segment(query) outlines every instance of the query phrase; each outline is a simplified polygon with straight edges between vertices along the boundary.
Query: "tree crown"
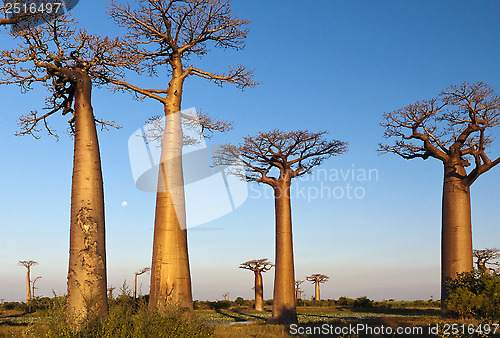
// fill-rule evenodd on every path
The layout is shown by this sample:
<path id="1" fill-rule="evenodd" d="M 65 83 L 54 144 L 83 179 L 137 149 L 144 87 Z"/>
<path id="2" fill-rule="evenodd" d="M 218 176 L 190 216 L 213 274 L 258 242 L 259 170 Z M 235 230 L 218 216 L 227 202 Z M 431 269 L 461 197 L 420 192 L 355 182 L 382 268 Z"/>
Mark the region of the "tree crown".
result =
<path id="1" fill-rule="evenodd" d="M 118 25 L 127 29 L 122 46 L 121 54 L 127 59 L 132 60 L 130 68 L 138 72 L 147 72 L 152 75 L 156 75 L 159 69 L 165 67 L 172 75 L 175 69 L 177 75 L 183 79 L 191 75 L 196 75 L 218 84 L 227 83 L 233 83 L 242 88 L 255 85 L 252 79 L 252 72 L 241 65 L 231 67 L 228 72 L 224 74 L 207 72 L 196 68 L 192 65 L 184 67 L 181 62 L 188 62 L 193 54 L 200 57 L 209 52 L 208 46 L 210 42 L 216 47 L 240 50 L 244 48 L 244 42 L 248 32 L 245 27 L 250 22 L 236 18 L 230 7 L 230 1 L 224 0 L 146 0 L 137 2 L 137 6 L 123 5 L 112 2 L 109 11 L 110 15 Z M 167 91 L 162 89 L 145 89 L 134 86 L 124 81 L 113 81 L 119 87 L 164 102 Z"/>
<path id="2" fill-rule="evenodd" d="M 251 260 L 243 263 L 241 263 L 239 268 L 246 269 L 256 272 L 266 272 L 271 269 L 274 265 L 266 258 L 266 259 Z"/>
<path id="3" fill-rule="evenodd" d="M 379 153 L 394 153 L 406 159 L 420 158 L 425 159 L 432 157 L 440 160 L 446 165 L 459 165 L 463 167 L 470 167 L 470 161 L 474 162 L 475 166 L 464 179 L 464 183 L 471 185 L 478 176 L 500 163 L 500 158 L 493 161 L 487 156 L 486 147 L 492 143 L 490 129 L 500 124 L 500 97 L 494 93 L 492 88 L 481 82 L 472 84 L 466 82 L 458 86 L 452 86 L 442 92 L 436 97 L 429 100 L 420 101 L 390 113 L 385 113 L 381 126 L 385 128 L 384 138 L 389 139 L 395 138 L 394 144 L 379 144 Z"/>
<path id="4" fill-rule="evenodd" d="M 307 280 L 313 283 L 325 283 L 329 278 L 329 277 L 323 274 L 313 274 L 310 276 L 306 277 Z"/>
<path id="5" fill-rule="evenodd" d="M 60 110 L 64 116 L 69 113 L 74 114 L 72 107 L 74 96 L 74 86 L 79 80 L 78 75 L 88 76 L 94 84 L 101 85 L 107 83 L 110 76 L 120 77 L 122 64 L 117 52 L 119 43 L 117 39 L 102 38 L 98 36 L 88 34 L 85 30 L 79 30 L 75 28 L 76 22 L 68 15 L 62 15 L 54 18 L 50 18 L 42 25 L 31 27 L 27 22 L 25 28 L 9 34 L 22 41 L 17 49 L 0 51 L 0 57 L 1 71 L 5 76 L 0 80 L 0 84 L 18 84 L 23 93 L 31 89 L 34 83 L 42 83 L 50 93 L 46 100 L 46 113 L 40 115 L 36 110 L 20 118 L 18 135 L 31 135 L 37 138 L 36 134 L 41 130 L 37 127 L 41 122 L 50 135 L 57 136 L 49 126 L 47 118 Z M 104 127 L 114 126 L 114 122 L 97 121 Z M 71 127 L 74 121 L 74 117 L 69 120 Z"/>
<path id="6" fill-rule="evenodd" d="M 289 180 L 295 177 L 307 174 L 315 167 L 320 165 L 329 157 L 338 155 L 347 151 L 348 143 L 337 140 L 328 141 L 324 137 L 328 132 L 311 133 L 306 130 L 287 132 L 276 129 L 269 132 L 260 132 L 255 136 L 247 136 L 240 145 L 222 145 L 216 156 L 215 161 L 219 165 L 243 164 L 245 170 L 232 172 L 249 181 L 254 181 L 273 185 L 280 180 Z M 279 169 L 279 174 L 274 176 L 270 173 L 272 169 Z"/>
<path id="7" fill-rule="evenodd" d="M 24 266 L 24 267 L 29 268 L 34 265 L 38 265 L 38 262 L 31 260 L 27 261 L 19 261 L 18 264 Z"/>

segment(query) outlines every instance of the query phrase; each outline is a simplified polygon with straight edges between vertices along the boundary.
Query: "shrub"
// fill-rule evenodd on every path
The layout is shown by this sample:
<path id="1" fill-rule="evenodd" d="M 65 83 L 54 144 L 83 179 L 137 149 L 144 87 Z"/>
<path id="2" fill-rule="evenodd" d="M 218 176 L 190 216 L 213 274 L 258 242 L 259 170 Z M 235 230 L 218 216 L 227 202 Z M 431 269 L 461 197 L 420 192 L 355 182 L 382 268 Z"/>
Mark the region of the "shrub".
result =
<path id="1" fill-rule="evenodd" d="M 17 310 L 21 311 L 26 312 L 28 311 L 28 307 L 26 303 L 16 302 L 6 302 L 2 305 L 5 310 Z"/>
<path id="2" fill-rule="evenodd" d="M 448 296 L 445 302 L 445 309 L 452 315 L 457 316 L 462 318 L 471 317 L 479 319 L 496 319 L 500 318 L 500 276 L 484 274 L 476 270 L 477 271 L 466 272 L 459 275 L 455 279 L 451 279 L 446 282 L 448 289 Z"/>
<path id="3" fill-rule="evenodd" d="M 336 305 L 343 306 L 352 306 L 354 302 L 354 300 L 347 297 L 342 296 L 336 301 Z"/>
<path id="4" fill-rule="evenodd" d="M 246 301 L 241 297 L 237 297 L 234 302 L 237 305 L 242 306 L 246 304 Z"/>
<path id="5" fill-rule="evenodd" d="M 227 309 L 231 306 L 231 302 L 226 300 L 221 301 L 209 302 L 208 303 L 210 308 L 216 310 Z"/>
<path id="6" fill-rule="evenodd" d="M 359 297 L 355 299 L 353 303 L 353 307 L 360 308 L 371 308 L 373 305 L 373 301 L 369 299 L 365 296 L 361 297 Z"/>

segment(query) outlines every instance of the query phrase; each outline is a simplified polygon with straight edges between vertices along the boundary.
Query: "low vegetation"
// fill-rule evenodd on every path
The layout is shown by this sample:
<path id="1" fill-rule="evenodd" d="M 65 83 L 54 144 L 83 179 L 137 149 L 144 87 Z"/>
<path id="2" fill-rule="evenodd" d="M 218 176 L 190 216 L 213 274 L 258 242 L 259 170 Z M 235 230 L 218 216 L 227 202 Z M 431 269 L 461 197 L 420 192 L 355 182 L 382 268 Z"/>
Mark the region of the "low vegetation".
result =
<path id="1" fill-rule="evenodd" d="M 147 296 L 134 300 L 131 296 L 124 294 L 109 300 L 110 309 L 108 318 L 86 323 L 79 332 L 75 332 L 65 322 L 65 310 L 66 296 L 35 298 L 27 304 L 11 302 L 0 305 L 0 337 L 215 337 L 290 337 L 290 327 L 286 325 L 272 325 L 267 322 L 272 316 L 272 300 L 265 301 L 264 312 L 254 310 L 254 300 L 246 300 L 240 297 L 233 301 L 194 301 L 195 312 L 193 317 L 185 313 L 173 311 L 158 312 L 150 310 L 147 306 Z M 444 335 L 443 330 L 445 323 L 473 324 L 477 325 L 484 323 L 484 319 L 451 317 L 444 320 L 441 315 L 440 302 L 433 300 L 397 301 L 393 300 L 374 301 L 366 297 L 350 298 L 342 296 L 338 299 L 312 300 L 297 300 L 298 323 L 303 327 L 316 327 L 325 324 L 335 327 L 363 324 L 373 327 L 422 327 L 426 330 L 438 324 L 441 336 L 452 337 L 470 337 L 475 335 Z M 490 280 L 486 277 L 478 276 L 479 280 Z M 490 324 L 495 323 L 492 318 L 487 320 Z M 450 315 L 456 315 L 449 308 Z M 355 337 L 353 334 L 345 337 Z M 478 332 L 475 336 L 482 336 Z M 496 309 L 498 315 L 498 305 Z"/>

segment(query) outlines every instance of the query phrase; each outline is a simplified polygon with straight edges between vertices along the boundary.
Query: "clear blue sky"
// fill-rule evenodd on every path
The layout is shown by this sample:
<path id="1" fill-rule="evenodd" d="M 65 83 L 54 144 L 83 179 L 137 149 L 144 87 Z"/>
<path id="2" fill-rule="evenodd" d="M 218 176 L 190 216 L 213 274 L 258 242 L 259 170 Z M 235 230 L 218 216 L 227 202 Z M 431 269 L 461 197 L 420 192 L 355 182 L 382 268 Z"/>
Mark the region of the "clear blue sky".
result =
<path id="1" fill-rule="evenodd" d="M 292 201 L 296 273 L 297 280 L 313 273 L 323 273 L 332 277 L 322 288 L 322 298 L 367 296 L 373 299 L 439 299 L 440 267 L 440 238 L 442 171 L 440 163 L 433 159 L 407 161 L 390 155 L 378 156 L 376 150 L 383 132 L 379 125 L 383 114 L 419 100 L 431 98 L 450 85 L 464 82 L 484 81 L 500 92 L 500 69 L 498 65 L 500 50 L 500 2 L 491 0 L 391 1 L 238 1 L 232 4 L 239 17 L 252 20 L 246 49 L 239 52 L 214 50 L 202 59 L 192 61 L 200 68 L 212 71 L 224 71 L 228 65 L 241 63 L 255 69 L 255 77 L 262 85 L 244 92 L 228 85 L 220 88 L 201 79 L 189 78 L 185 86 L 183 108 L 193 107 L 221 119 L 235 121 L 235 128 L 227 134 L 215 136 L 209 143 L 239 142 L 242 136 L 275 128 L 288 129 L 329 130 L 330 136 L 350 143 L 349 153 L 327 161 L 322 168 L 329 170 L 376 169 L 379 177 L 369 182 L 355 180 L 322 182 L 330 188 L 350 186 L 363 188 L 365 198 L 319 198 L 308 201 L 299 195 Z M 42 107 L 45 91 L 33 91 L 23 95 L 16 86 L 0 86 L 2 121 L 0 128 L 2 193 L 0 197 L 0 299 L 21 301 L 25 296 L 25 268 L 16 265 L 19 260 L 37 260 L 40 264 L 33 268 L 33 277 L 40 276 L 37 294 L 65 293 L 68 257 L 72 140 L 64 134 L 66 118 L 54 115 L 53 122 L 62 135 L 59 143 L 44 134 L 41 140 L 13 136 L 19 115 Z M 136 102 L 128 94 L 114 94 L 104 88 L 94 90 L 93 105 L 96 116 L 117 121 L 123 129 L 99 133 L 105 186 L 108 268 L 108 284 L 118 287 L 126 280 L 131 285 L 134 272 L 151 265 L 154 206 L 154 194 L 135 189 L 130 168 L 127 145 L 128 137 L 150 117 L 161 114 L 163 107 L 152 101 Z M 252 298 L 253 275 L 237 267 L 246 260 L 266 257 L 274 261 L 274 207 L 272 198 L 255 198 L 269 188 L 251 185 L 249 200 L 233 213 L 193 229 L 188 234 L 194 299 L 219 299 L 228 291 L 232 300 L 237 297 Z M 471 188 L 474 248 L 499 247 L 500 230 L 499 217 L 500 168 L 495 168 L 480 178 Z M 117 30 L 105 14 L 105 5 L 96 1 L 81 1 L 71 13 L 90 33 L 115 35 Z M 144 77 L 141 81 L 144 87 L 165 87 L 169 79 Z M 272 270 L 264 278 L 265 298 L 272 298 Z M 3 28 L 0 32 L 1 48 L 13 45 Z M 302 188 L 320 187 L 321 181 L 298 181 Z M 142 292 L 148 292 L 149 276 L 141 276 Z M 313 294 L 313 285 L 302 284 L 307 298 Z M 500 155 L 498 142 L 492 146 L 492 154 Z"/>

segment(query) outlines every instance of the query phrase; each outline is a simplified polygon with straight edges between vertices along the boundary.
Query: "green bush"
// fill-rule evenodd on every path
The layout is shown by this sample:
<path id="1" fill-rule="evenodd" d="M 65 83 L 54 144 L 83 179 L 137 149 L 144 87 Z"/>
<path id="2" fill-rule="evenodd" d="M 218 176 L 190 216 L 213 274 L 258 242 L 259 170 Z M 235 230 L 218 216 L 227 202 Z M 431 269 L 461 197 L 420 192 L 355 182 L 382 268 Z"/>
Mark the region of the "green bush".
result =
<path id="1" fill-rule="evenodd" d="M 352 306 L 354 302 L 354 300 L 350 298 L 342 296 L 336 301 L 336 305 L 343 306 Z"/>
<path id="2" fill-rule="evenodd" d="M 234 302 L 237 305 L 242 306 L 246 304 L 246 301 L 241 297 L 237 297 Z"/>
<path id="3" fill-rule="evenodd" d="M 16 302 L 4 302 L 6 303 L 2 304 L 3 309 L 8 310 L 17 310 L 25 312 L 28 312 L 28 307 L 26 303 Z"/>
<path id="4" fill-rule="evenodd" d="M 231 305 L 231 302 L 226 300 L 222 300 L 224 301 L 220 301 L 208 302 L 210 308 L 214 310 L 228 309 Z"/>
<path id="5" fill-rule="evenodd" d="M 353 303 L 353 307 L 358 308 L 371 308 L 373 305 L 373 301 L 368 298 L 365 296 L 361 297 L 359 297 L 355 299 Z"/>
<path id="6" fill-rule="evenodd" d="M 460 274 L 454 279 L 449 279 L 446 283 L 448 290 L 448 296 L 445 302 L 445 309 L 452 315 L 463 318 L 492 319 L 496 319 L 500 318 L 500 276 L 484 274 L 478 271 L 473 271 Z"/>

